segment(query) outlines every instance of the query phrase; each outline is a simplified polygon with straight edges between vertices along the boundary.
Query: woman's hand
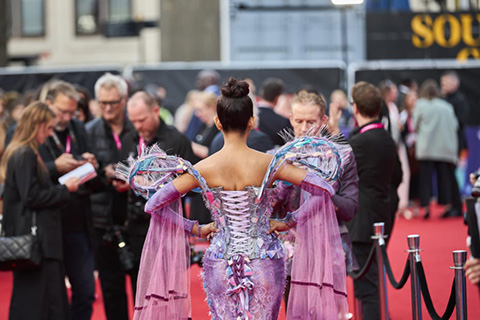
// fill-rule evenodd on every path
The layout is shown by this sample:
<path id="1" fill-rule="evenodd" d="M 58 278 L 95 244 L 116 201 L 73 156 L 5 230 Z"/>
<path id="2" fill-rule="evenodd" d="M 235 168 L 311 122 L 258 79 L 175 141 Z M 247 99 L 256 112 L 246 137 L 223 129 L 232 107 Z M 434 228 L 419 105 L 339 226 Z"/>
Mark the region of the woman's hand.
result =
<path id="1" fill-rule="evenodd" d="M 199 226 L 200 230 L 200 238 L 210 238 L 214 235 L 212 234 L 218 231 L 214 222 L 208 224 Z"/>
<path id="2" fill-rule="evenodd" d="M 277 236 L 279 231 L 280 232 L 286 231 L 290 229 L 286 223 L 285 222 L 272 219 L 270 221 L 270 228 L 267 232 L 267 234 L 271 234 L 273 231 Z"/>

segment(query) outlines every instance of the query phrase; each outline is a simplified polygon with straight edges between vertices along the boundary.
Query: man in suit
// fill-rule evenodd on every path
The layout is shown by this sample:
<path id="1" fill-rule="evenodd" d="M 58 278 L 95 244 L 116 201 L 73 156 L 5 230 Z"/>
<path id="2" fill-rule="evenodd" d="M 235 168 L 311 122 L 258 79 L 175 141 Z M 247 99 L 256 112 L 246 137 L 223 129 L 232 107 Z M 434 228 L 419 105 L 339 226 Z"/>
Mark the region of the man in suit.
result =
<path id="1" fill-rule="evenodd" d="M 349 141 L 355 156 L 359 181 L 359 199 L 357 215 L 350 221 L 346 223 L 353 243 L 353 252 L 360 266 L 364 267 L 373 244 L 373 224 L 377 222 L 385 222 L 385 235 L 390 235 L 393 227 L 394 216 L 390 211 L 391 201 L 390 190 L 393 180 L 400 182 L 402 173 L 394 141 L 379 120 L 379 116 L 382 100 L 380 92 L 374 85 L 366 82 L 359 82 L 352 87 L 353 109 L 353 114 L 359 126 L 351 132 Z M 378 272 L 376 263 L 373 263 L 364 278 L 354 281 L 355 296 L 359 299 L 362 305 L 363 320 L 380 319 L 378 291 Z"/>
<path id="2" fill-rule="evenodd" d="M 274 108 L 280 96 L 283 92 L 285 88 L 285 84 L 281 79 L 275 78 L 268 78 L 263 83 L 260 91 L 261 99 L 258 103 L 258 114 L 259 122 L 258 129 L 268 135 L 274 144 L 275 145 L 282 145 L 285 143 L 279 134 L 286 129 L 292 129 L 288 119 L 281 116 L 274 111 Z"/>
<path id="3" fill-rule="evenodd" d="M 293 128 L 295 136 L 298 138 L 306 135 L 311 128 L 316 127 L 321 127 L 328 124 L 329 131 L 334 134 L 339 133 L 338 126 L 338 121 L 341 117 L 342 110 L 337 107 L 332 105 L 330 111 L 331 119 L 326 114 L 326 104 L 324 98 L 314 93 L 310 93 L 306 91 L 301 91 L 292 99 L 290 122 Z M 349 161 L 344 167 L 344 169 L 338 179 L 339 188 L 331 198 L 335 208 L 342 240 L 344 244 L 351 247 L 351 243 L 345 223 L 353 218 L 356 212 L 358 205 L 358 179 L 355 158 L 351 152 Z M 278 215 L 283 216 L 286 212 L 296 210 L 300 204 L 300 189 L 294 186 L 283 187 L 282 193 L 286 192 L 288 187 L 288 196 L 281 194 L 285 199 L 282 204 L 284 212 L 277 212 Z M 285 305 L 288 305 L 288 297 L 290 289 L 290 265 L 288 262 L 287 267 L 287 283 L 284 294 Z M 347 270 L 351 269 L 353 265 L 351 250 L 346 250 L 346 256 Z M 346 141 L 340 133 L 339 143 L 345 144 Z"/>

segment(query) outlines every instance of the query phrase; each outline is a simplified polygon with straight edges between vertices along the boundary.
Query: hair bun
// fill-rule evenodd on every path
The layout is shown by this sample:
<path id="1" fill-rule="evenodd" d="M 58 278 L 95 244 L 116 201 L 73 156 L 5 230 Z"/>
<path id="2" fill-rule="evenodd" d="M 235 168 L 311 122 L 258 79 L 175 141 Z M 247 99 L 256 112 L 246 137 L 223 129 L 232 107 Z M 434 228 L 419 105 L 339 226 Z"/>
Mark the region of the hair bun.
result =
<path id="1" fill-rule="evenodd" d="M 247 96 L 249 92 L 249 86 L 247 82 L 230 77 L 227 84 L 223 85 L 221 89 L 222 95 L 222 96 L 230 98 L 241 98 Z"/>

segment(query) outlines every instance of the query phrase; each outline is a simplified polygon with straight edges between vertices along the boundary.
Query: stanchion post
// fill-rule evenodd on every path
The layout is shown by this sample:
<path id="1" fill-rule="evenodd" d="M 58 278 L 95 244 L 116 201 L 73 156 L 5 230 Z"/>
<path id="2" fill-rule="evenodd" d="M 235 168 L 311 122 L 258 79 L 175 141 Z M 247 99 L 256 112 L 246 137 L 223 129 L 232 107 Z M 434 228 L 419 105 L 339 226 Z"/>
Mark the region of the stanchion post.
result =
<path id="1" fill-rule="evenodd" d="M 383 264 L 383 259 L 381 251 L 381 245 L 385 245 L 384 227 L 384 223 L 382 222 L 380 223 L 374 223 L 374 232 L 375 236 L 371 237 L 375 239 L 377 265 L 378 267 L 378 276 L 379 280 L 378 282 L 380 310 L 380 320 L 389 320 L 388 307 L 388 299 L 386 283 L 386 272 L 385 268 Z"/>
<path id="2" fill-rule="evenodd" d="M 422 318 L 421 293 L 421 290 L 417 273 L 416 266 L 416 262 L 419 262 L 421 259 L 419 253 L 419 247 L 420 235 L 408 235 L 407 239 L 409 250 L 406 250 L 409 254 L 411 278 L 411 288 L 412 310 L 412 320 L 421 320 Z"/>
<path id="3" fill-rule="evenodd" d="M 363 320 L 363 313 L 361 301 L 359 301 L 355 296 L 354 300 L 354 304 L 355 320 Z"/>
<path id="4" fill-rule="evenodd" d="M 456 320 L 467 320 L 466 295 L 466 282 L 465 278 L 464 265 L 466 261 L 467 256 L 467 252 L 464 250 L 457 250 L 453 252 L 454 267 L 450 267 L 455 270 L 455 280 L 456 302 Z"/>

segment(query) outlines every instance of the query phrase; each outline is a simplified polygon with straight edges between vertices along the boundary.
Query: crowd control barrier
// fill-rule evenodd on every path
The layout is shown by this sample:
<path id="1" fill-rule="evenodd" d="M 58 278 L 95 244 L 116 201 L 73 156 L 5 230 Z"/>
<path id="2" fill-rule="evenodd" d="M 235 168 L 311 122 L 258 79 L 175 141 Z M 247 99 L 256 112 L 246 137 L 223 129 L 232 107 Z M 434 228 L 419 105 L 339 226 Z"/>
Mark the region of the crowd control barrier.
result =
<path id="1" fill-rule="evenodd" d="M 360 279 L 366 275 L 376 256 L 379 280 L 378 283 L 380 318 L 383 320 L 389 320 L 388 303 L 388 298 L 386 284 L 387 276 L 390 283 L 394 289 L 398 290 L 403 288 L 409 278 L 411 283 L 412 319 L 417 320 L 422 320 L 422 310 L 421 305 L 422 297 L 430 317 L 434 320 L 439 320 L 450 319 L 455 309 L 456 311 L 456 320 L 467 320 L 466 285 L 464 266 L 467 256 L 467 252 L 463 250 L 459 250 L 453 251 L 453 258 L 454 266 L 451 267 L 455 272 L 452 282 L 450 296 L 443 314 L 439 315 L 433 304 L 430 294 L 423 266 L 420 255 L 420 236 L 414 234 L 407 236 L 408 249 L 407 251 L 409 255 L 406 261 L 404 270 L 398 282 L 392 271 L 386 248 L 386 244 L 385 240 L 387 237 L 384 233 L 384 223 L 375 223 L 373 227 L 374 229 L 374 242 L 368 258 L 365 264 L 359 272 L 352 272 L 348 275 L 355 280 Z M 355 301 L 355 319 L 362 320 L 361 311 L 361 306 L 358 301 Z"/>

